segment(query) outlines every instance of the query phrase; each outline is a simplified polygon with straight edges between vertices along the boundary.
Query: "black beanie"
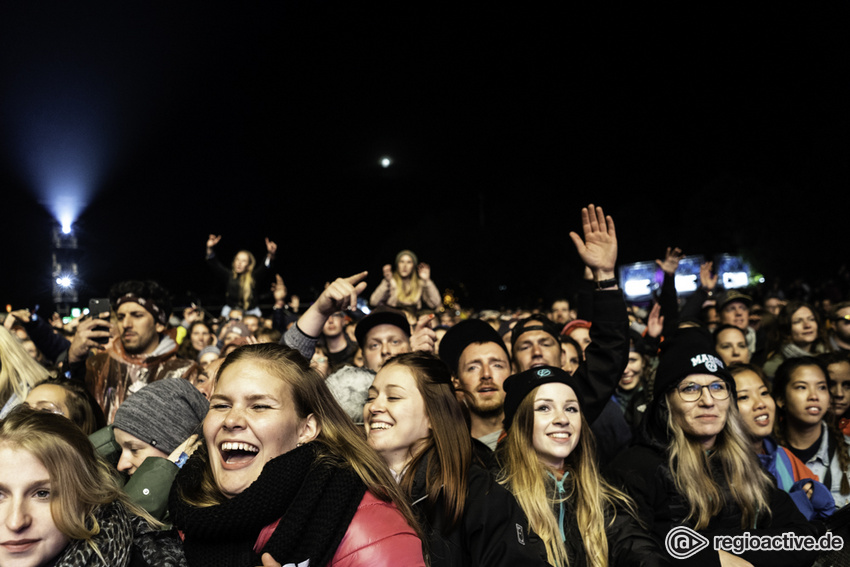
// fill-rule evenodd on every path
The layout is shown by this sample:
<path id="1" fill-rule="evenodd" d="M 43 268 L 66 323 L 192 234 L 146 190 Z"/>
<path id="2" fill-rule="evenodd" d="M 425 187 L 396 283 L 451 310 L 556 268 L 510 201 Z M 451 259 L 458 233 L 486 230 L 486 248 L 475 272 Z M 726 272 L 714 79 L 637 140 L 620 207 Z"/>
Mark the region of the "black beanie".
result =
<path id="1" fill-rule="evenodd" d="M 580 408 L 583 404 L 583 398 L 579 383 L 576 378 L 560 368 L 542 365 L 508 377 L 502 385 L 505 391 L 503 428 L 507 431 L 510 427 L 514 416 L 522 400 L 533 390 L 537 387 L 549 383 L 562 383 L 572 388 L 576 394 Z"/>
<path id="2" fill-rule="evenodd" d="M 357 342 L 361 349 L 365 348 L 365 340 L 369 330 L 379 325 L 386 324 L 392 325 L 398 327 L 409 339 L 411 335 L 411 328 L 406 316 L 402 311 L 384 306 L 380 306 L 372 311 L 371 313 L 358 322 L 355 328 L 355 337 Z"/>
<path id="3" fill-rule="evenodd" d="M 450 327 L 440 342 L 439 349 L 439 356 L 449 367 L 453 375 L 457 377 L 457 369 L 460 356 L 468 345 L 479 343 L 494 343 L 504 350 L 508 361 L 510 356 L 500 335 L 491 325 L 479 319 L 468 319 Z"/>
<path id="4" fill-rule="evenodd" d="M 193 433 L 205 417 L 209 407 L 209 402 L 187 379 L 174 377 L 162 379 L 148 384 L 130 396 L 121 404 L 116 412 L 113 426 L 130 434 L 167 454 L 171 453 Z"/>
<path id="5" fill-rule="evenodd" d="M 736 397 L 735 383 L 724 364 L 715 351 L 713 336 L 705 329 L 700 327 L 680 328 L 673 337 L 663 343 L 654 384 L 654 398 L 662 397 L 689 375 L 698 374 L 714 375 L 724 380 L 730 387 L 732 398 Z"/>

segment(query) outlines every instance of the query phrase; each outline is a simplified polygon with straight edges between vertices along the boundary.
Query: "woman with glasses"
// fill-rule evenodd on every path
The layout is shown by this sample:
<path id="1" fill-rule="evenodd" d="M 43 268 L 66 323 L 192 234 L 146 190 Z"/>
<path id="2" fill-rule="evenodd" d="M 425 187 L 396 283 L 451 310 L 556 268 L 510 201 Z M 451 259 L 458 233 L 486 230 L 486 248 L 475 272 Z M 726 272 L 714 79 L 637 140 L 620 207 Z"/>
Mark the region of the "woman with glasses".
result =
<path id="1" fill-rule="evenodd" d="M 715 536 L 741 535 L 745 532 L 760 536 L 793 534 L 821 536 L 825 528 L 821 522 L 807 522 L 786 493 L 778 489 L 758 461 L 740 418 L 735 401 L 735 383 L 715 351 L 713 338 L 702 328 L 686 328 L 668 340 L 661 355 L 654 385 L 654 396 L 637 443 L 625 451 L 611 463 L 609 477 L 635 500 L 639 515 L 660 544 L 674 559 L 689 551 L 676 546 L 677 539 L 668 535 L 675 527 L 686 526 L 713 542 Z M 785 550 L 743 550 L 737 555 L 708 545 L 688 558 L 689 565 L 737 565 L 762 564 L 800 566 L 811 564 L 817 552 Z"/>

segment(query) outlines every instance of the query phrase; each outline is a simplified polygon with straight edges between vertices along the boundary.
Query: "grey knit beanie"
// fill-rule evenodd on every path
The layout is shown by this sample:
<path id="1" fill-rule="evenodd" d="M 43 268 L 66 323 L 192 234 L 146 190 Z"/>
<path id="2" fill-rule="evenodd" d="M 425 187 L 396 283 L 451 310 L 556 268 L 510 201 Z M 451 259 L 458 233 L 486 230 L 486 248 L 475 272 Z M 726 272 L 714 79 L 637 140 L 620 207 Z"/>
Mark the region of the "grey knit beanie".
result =
<path id="1" fill-rule="evenodd" d="M 134 436 L 167 454 L 171 453 L 194 432 L 203 420 L 209 408 L 209 401 L 185 378 L 166 378 L 148 384 L 130 396 L 121 404 L 116 412 L 113 426 Z"/>

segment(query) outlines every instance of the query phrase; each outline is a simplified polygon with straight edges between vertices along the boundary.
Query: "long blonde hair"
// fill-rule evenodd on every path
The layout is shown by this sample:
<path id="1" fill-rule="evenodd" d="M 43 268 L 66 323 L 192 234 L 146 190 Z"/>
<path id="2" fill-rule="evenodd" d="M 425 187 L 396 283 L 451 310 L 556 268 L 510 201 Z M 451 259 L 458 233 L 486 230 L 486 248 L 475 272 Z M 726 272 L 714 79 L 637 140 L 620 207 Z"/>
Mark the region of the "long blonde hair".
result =
<path id="1" fill-rule="evenodd" d="M 548 493 L 546 479 L 548 475 L 556 472 L 542 463 L 533 447 L 534 414 L 533 405 L 538 387 L 527 394 L 518 407 L 511 427 L 497 449 L 502 468 L 498 480 L 512 492 L 529 520 L 529 528 L 541 538 L 545 546 L 549 563 L 558 567 L 569 565 L 566 548 L 561 536 L 561 528 L 552 508 L 555 503 L 574 502 L 577 525 L 580 529 L 588 566 L 606 567 L 608 563 L 608 544 L 605 520 L 606 510 L 610 511 L 612 523 L 616 516 L 616 504 L 636 517 L 636 510 L 632 501 L 626 494 L 607 483 L 600 475 L 595 456 L 595 440 L 589 425 L 582 413 L 579 443 L 565 461 L 564 473 L 570 483 L 563 501 Z"/>
<path id="2" fill-rule="evenodd" d="M 252 300 L 254 291 L 255 283 L 253 276 L 253 272 L 256 266 L 256 259 L 250 251 L 242 250 L 236 254 L 247 254 L 249 261 L 243 274 L 237 274 L 234 266 L 232 273 L 233 278 L 237 279 L 239 283 L 242 303 L 241 308 L 248 309 Z M 235 256 L 234 263 L 235 265 Z"/>
<path id="3" fill-rule="evenodd" d="M 770 514 L 768 494 L 773 482 L 758 461 L 748 434 L 741 420 L 736 404 L 730 399 L 725 426 L 717 436 L 713 449 L 707 453 L 698 440 L 690 438 L 674 420 L 672 411 L 668 412 L 667 426 L 672 435 L 669 447 L 668 462 L 676 488 L 689 504 L 689 513 L 686 519 L 695 521 L 694 530 L 706 529 L 713 517 L 721 512 L 725 504 L 724 491 L 711 474 L 711 461 L 719 461 L 730 493 L 741 510 L 741 529 L 753 529 L 761 513 Z M 667 393 L 666 404 L 670 408 L 670 396 L 678 395 L 672 391 Z"/>
<path id="4" fill-rule="evenodd" d="M 133 515 L 141 516 L 156 528 L 165 527 L 131 501 L 124 492 L 113 467 L 100 458 L 86 435 L 68 419 L 56 414 L 32 409 L 24 404 L 15 408 L 0 424 L 0 444 L 27 451 L 39 460 L 48 472 L 51 485 L 51 514 L 57 529 L 71 540 L 83 540 L 104 560 L 94 539 L 102 530 L 95 514 L 101 507 L 118 501 Z"/>
<path id="5" fill-rule="evenodd" d="M 289 386 L 297 416 L 302 420 L 313 413 L 319 427 L 319 432 L 316 438 L 319 458 L 344 466 L 351 467 L 373 494 L 384 501 L 393 502 L 411 526 L 418 531 L 419 527 L 406 500 L 401 494 L 384 461 L 367 442 L 362 428 L 357 427 L 335 400 L 321 375 L 309 366 L 309 362 L 294 349 L 275 343 L 261 343 L 241 346 L 229 354 L 217 373 L 218 378 L 222 376 L 227 367 L 239 361 L 251 361 L 262 365 L 271 375 L 280 379 Z M 214 480 L 206 451 L 197 451 L 198 458 L 204 458 L 202 481 L 198 486 L 182 487 L 178 484 L 179 494 L 184 501 L 196 507 L 207 507 L 219 504 L 227 500 Z"/>
<path id="6" fill-rule="evenodd" d="M 398 299 L 400 303 L 407 304 L 418 304 L 422 294 L 422 285 L 418 275 L 417 266 L 417 258 L 415 254 L 408 250 L 403 250 L 397 254 L 392 277 L 396 285 Z M 413 263 L 411 274 L 407 279 L 401 277 L 398 270 L 398 266 L 400 259 L 404 256 L 409 256 Z"/>
<path id="7" fill-rule="evenodd" d="M 13 395 L 17 396 L 22 403 L 28 393 L 36 384 L 49 378 L 49 372 L 29 355 L 14 335 L 4 327 L 0 326 L 0 409 L 4 406 Z"/>

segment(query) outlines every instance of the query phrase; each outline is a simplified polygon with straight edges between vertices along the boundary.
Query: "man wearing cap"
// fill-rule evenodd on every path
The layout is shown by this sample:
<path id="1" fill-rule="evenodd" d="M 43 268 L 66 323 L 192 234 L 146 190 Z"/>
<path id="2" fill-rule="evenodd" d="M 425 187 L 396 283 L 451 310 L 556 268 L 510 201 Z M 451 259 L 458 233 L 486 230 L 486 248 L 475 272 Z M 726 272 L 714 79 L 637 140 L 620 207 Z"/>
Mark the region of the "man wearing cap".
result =
<path id="1" fill-rule="evenodd" d="M 172 337 L 166 333 L 171 307 L 167 292 L 155 282 L 128 281 L 114 285 L 110 291 L 110 302 L 115 313 L 116 325 L 94 313 L 90 319 L 81 323 L 69 348 L 68 355 L 71 377 L 84 382 L 102 408 L 109 424 L 114 420 L 116 410 L 130 394 L 150 383 L 168 377 L 193 379 L 198 367 L 194 362 L 176 357 L 178 346 Z M 106 342 L 114 331 L 116 335 L 107 347 Z M 101 351 L 89 357 L 90 349 Z"/>
<path id="2" fill-rule="evenodd" d="M 420 318 L 413 334 L 406 316 L 403 312 L 392 308 L 381 306 L 360 321 L 355 328 L 355 336 L 363 354 L 366 367 L 374 372 L 378 372 L 386 360 L 398 354 L 402 354 L 416 350 L 420 351 L 433 352 L 437 334 L 428 326 L 434 315 L 426 315 Z"/>
<path id="3" fill-rule="evenodd" d="M 737 290 L 733 289 L 726 291 L 719 296 L 717 302 L 717 310 L 721 324 L 728 324 L 738 327 L 745 335 L 748 348 L 756 363 L 763 362 L 764 350 L 764 338 L 749 325 L 750 312 L 753 302 L 751 297 Z"/>
<path id="4" fill-rule="evenodd" d="M 506 347 L 499 333 L 489 324 L 479 319 L 469 319 L 456 324 L 447 331 L 440 344 L 439 356 L 449 367 L 452 373 L 455 390 L 462 395 L 470 413 L 471 436 L 488 446 L 491 450 L 495 450 L 498 439 L 502 431 L 503 407 L 505 395 L 502 385 L 504 381 L 511 373 L 510 358 Z"/>

